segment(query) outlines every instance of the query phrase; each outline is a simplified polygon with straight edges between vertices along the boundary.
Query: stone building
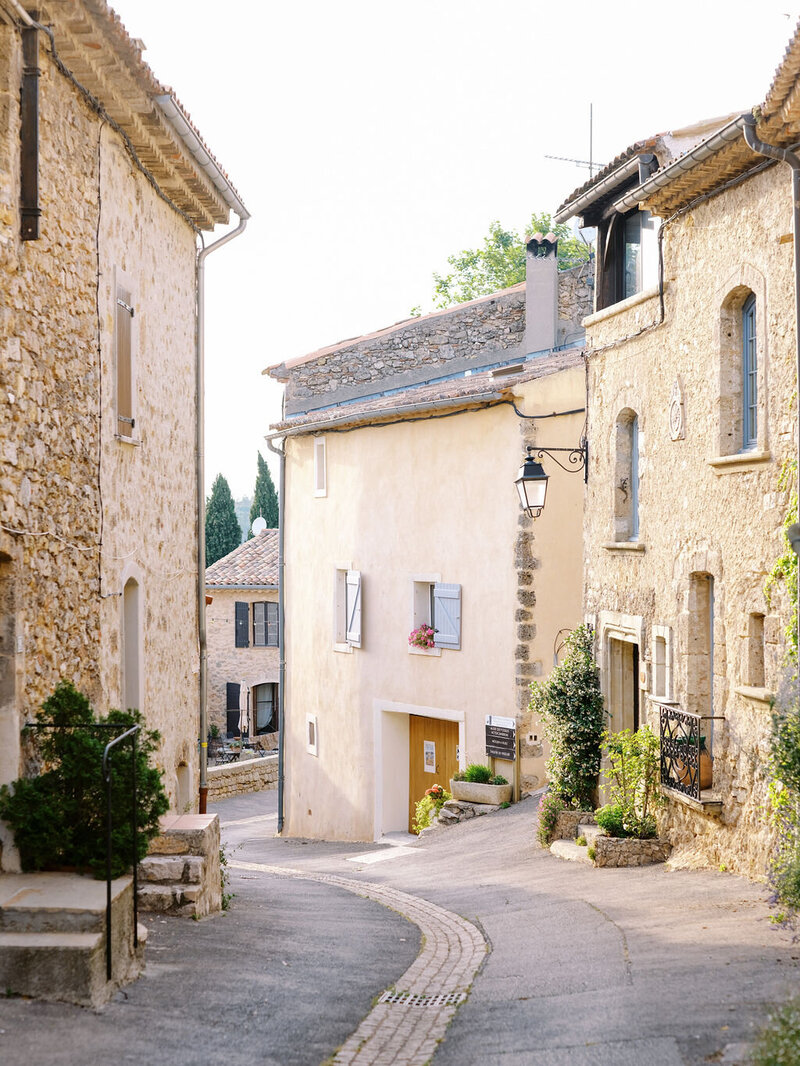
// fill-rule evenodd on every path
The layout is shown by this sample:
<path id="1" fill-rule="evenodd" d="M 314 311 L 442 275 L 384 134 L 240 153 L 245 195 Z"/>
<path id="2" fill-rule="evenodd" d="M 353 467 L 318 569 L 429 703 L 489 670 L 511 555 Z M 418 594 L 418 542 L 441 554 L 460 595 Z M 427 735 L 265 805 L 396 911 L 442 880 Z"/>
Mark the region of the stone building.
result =
<path id="1" fill-rule="evenodd" d="M 278 530 L 267 528 L 206 569 L 206 587 L 210 601 L 206 613 L 208 637 L 208 724 L 217 726 L 222 736 L 238 734 L 240 710 L 244 709 L 248 715 L 250 736 L 277 733 L 279 664 L 278 569 Z"/>
<path id="2" fill-rule="evenodd" d="M 591 305 L 591 265 L 558 274 L 553 242 L 536 238 L 528 246 L 528 282 L 495 294 L 327 348 L 267 371 L 286 385 L 284 421 L 273 429 L 283 439 L 285 559 L 285 833 L 305 837 L 372 841 L 388 831 L 407 830 L 415 803 L 434 782 L 446 784 L 456 768 L 485 760 L 486 715 L 515 719 L 521 748 L 518 761 L 496 761 L 496 770 L 515 783 L 517 794 L 539 786 L 544 774 L 540 726 L 527 713 L 529 681 L 549 669 L 557 631 L 580 620 L 582 478 L 553 469 L 547 511 L 535 525 L 521 512 L 514 482 L 527 443 L 576 448 L 583 432 L 585 387 L 580 321 Z M 411 645 L 410 634 L 424 624 L 436 629 L 431 647 Z"/>
<path id="3" fill-rule="evenodd" d="M 0 782 L 12 781 L 25 769 L 19 729 L 63 678 L 73 681 L 102 713 L 112 707 L 139 707 L 162 736 L 158 757 L 172 803 L 184 810 L 196 791 L 199 688 L 198 616 L 197 369 L 198 238 L 235 213 L 246 219 L 246 210 L 171 91 L 159 83 L 142 59 L 142 43 L 131 39 L 104 0 L 44 0 L 34 23 L 16 0 L 0 0 L 0 365 Z M 3 862 L 14 866 L 13 849 L 6 847 Z"/>
<path id="4" fill-rule="evenodd" d="M 596 629 L 596 646 L 612 730 L 648 723 L 661 735 L 662 779 L 668 800 L 664 822 L 678 861 L 707 863 L 761 877 L 771 842 L 764 814 L 771 697 L 782 673 L 785 627 L 792 614 L 784 591 L 765 594 L 768 573 L 785 548 L 782 533 L 793 478 L 782 477 L 797 452 L 796 336 L 791 171 L 749 148 L 745 135 L 783 146 L 798 141 L 800 40 L 796 35 L 758 116 L 737 115 L 635 144 L 570 197 L 555 216 L 560 222 L 575 215 L 598 227 L 596 304 L 587 326 L 589 476 L 585 515 L 585 615 Z M 695 774 L 702 746 L 713 758 L 713 780 L 702 783 Z"/>

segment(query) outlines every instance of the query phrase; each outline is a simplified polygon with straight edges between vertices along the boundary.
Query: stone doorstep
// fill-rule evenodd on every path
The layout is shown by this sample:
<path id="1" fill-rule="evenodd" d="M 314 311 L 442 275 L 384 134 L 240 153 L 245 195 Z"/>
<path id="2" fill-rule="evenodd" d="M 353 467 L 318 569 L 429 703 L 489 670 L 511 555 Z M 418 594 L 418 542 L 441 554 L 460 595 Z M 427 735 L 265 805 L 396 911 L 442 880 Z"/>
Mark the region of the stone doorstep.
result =
<path id="1" fill-rule="evenodd" d="M 165 815 L 160 821 L 160 834 L 149 843 L 149 855 L 157 854 L 166 855 L 206 855 L 215 846 L 213 839 L 216 835 L 216 847 L 219 846 L 219 835 L 218 816 L 215 814 L 207 815 Z"/>
<path id="2" fill-rule="evenodd" d="M 177 884 L 146 884 L 139 887 L 138 900 L 139 910 L 143 912 L 174 913 L 186 913 L 193 914 L 202 891 L 201 885 Z"/>
<path id="3" fill-rule="evenodd" d="M 590 866 L 594 866 L 594 861 L 588 857 L 588 847 L 579 846 L 572 841 L 561 839 L 557 839 L 552 842 L 549 851 L 556 857 L 570 861 L 581 863 Z"/>

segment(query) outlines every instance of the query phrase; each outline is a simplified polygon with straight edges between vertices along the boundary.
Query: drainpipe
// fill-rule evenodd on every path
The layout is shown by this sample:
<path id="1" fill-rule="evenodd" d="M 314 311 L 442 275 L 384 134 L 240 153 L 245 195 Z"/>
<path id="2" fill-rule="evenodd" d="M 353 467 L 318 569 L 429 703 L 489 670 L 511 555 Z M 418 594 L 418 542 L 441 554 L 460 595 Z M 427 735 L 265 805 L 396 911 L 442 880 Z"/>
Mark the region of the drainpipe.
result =
<path id="1" fill-rule="evenodd" d="M 285 698 L 286 657 L 285 648 L 285 583 L 284 579 L 285 563 L 285 449 L 286 445 L 284 437 L 283 448 L 276 448 L 269 437 L 265 439 L 270 450 L 280 458 L 279 476 L 279 657 L 279 682 L 278 715 L 279 736 L 278 741 L 278 814 L 277 833 L 282 834 L 284 820 L 284 804 Z"/>
<path id="2" fill-rule="evenodd" d="M 746 143 L 754 152 L 788 164 L 792 169 L 793 244 L 794 252 L 796 353 L 798 421 L 797 431 L 798 489 L 798 520 L 800 520 L 800 159 L 794 152 L 762 142 L 756 135 L 756 118 L 751 114 L 744 116 L 743 132 Z M 797 610 L 798 635 L 800 636 L 800 595 Z"/>
<path id="3" fill-rule="evenodd" d="M 196 264 L 196 488 L 198 524 L 197 535 L 198 559 L 197 586 L 198 637 L 200 661 L 199 688 L 199 734 L 200 756 L 199 812 L 204 815 L 207 811 L 207 737 L 208 729 L 207 706 L 207 649 L 205 565 L 205 495 L 204 370 L 205 348 L 205 320 L 204 269 L 207 256 L 241 234 L 245 229 L 249 216 L 242 214 L 237 227 L 198 253 Z"/>

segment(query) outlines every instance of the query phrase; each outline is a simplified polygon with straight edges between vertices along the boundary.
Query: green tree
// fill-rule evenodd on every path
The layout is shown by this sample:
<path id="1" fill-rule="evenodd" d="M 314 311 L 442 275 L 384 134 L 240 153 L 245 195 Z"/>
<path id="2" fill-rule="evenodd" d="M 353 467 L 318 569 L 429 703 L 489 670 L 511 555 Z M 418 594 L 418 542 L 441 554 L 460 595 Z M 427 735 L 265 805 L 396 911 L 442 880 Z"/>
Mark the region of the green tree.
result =
<path id="1" fill-rule="evenodd" d="M 250 511 L 250 527 L 257 517 L 263 517 L 267 524 L 267 528 L 277 529 L 279 518 L 278 498 L 268 465 L 259 451 L 257 461 L 257 475 L 253 500 Z M 252 529 L 248 534 L 248 540 L 252 535 Z"/>
<path id="2" fill-rule="evenodd" d="M 545 681 L 532 683 L 530 709 L 539 716 L 552 749 L 547 765 L 551 792 L 570 806 L 581 808 L 591 807 L 600 766 L 601 746 L 605 714 L 597 664 L 593 655 L 593 631 L 588 625 L 581 625 L 571 632 L 566 641 L 567 653 L 563 663 L 555 667 Z"/>
<path id="3" fill-rule="evenodd" d="M 206 502 L 206 519 L 205 523 L 206 541 L 206 568 L 238 547 L 242 541 L 241 531 L 236 515 L 234 503 L 228 483 L 220 473 L 213 484 L 210 498 Z"/>
<path id="4" fill-rule="evenodd" d="M 553 224 L 550 213 L 534 213 L 523 232 L 504 228 L 498 220 L 491 223 L 489 233 L 479 248 L 464 250 L 448 257 L 448 263 L 454 269 L 447 275 L 434 274 L 434 301 L 437 308 L 442 309 L 508 288 L 525 280 L 526 272 L 526 251 L 525 236 L 538 232 L 545 234 L 552 231 L 558 239 L 558 269 L 564 269 L 589 260 L 591 251 L 590 245 L 572 235 L 566 223 Z"/>

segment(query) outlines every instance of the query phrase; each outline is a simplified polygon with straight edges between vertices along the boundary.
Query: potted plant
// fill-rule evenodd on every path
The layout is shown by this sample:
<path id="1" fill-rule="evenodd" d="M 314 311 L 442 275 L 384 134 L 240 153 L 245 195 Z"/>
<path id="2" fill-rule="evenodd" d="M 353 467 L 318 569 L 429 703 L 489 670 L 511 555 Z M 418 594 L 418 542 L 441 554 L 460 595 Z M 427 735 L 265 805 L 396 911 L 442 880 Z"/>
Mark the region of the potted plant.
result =
<path id="1" fill-rule="evenodd" d="M 438 632 L 428 624 L 424 623 L 412 630 L 408 638 L 408 645 L 424 649 L 431 649 L 435 647 L 435 633 Z"/>
<path id="2" fill-rule="evenodd" d="M 465 771 L 456 773 L 450 783 L 450 790 L 454 799 L 468 802 L 499 805 L 510 802 L 512 794 L 512 786 L 502 775 L 493 775 L 490 767 L 473 763 L 468 766 Z"/>
<path id="3" fill-rule="evenodd" d="M 700 735 L 699 774 L 699 785 L 701 790 L 711 789 L 713 778 L 713 760 L 706 747 L 706 736 Z M 681 784 L 689 785 L 691 780 L 691 770 L 688 758 L 676 760 L 675 767 L 676 776 Z M 678 747 L 687 749 L 694 746 L 694 742 L 688 739 L 678 740 Z"/>

